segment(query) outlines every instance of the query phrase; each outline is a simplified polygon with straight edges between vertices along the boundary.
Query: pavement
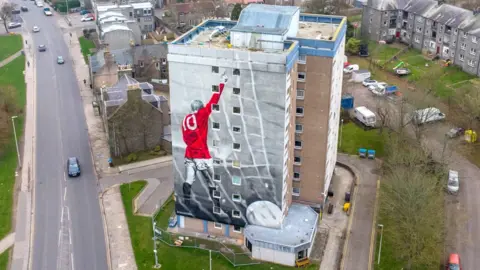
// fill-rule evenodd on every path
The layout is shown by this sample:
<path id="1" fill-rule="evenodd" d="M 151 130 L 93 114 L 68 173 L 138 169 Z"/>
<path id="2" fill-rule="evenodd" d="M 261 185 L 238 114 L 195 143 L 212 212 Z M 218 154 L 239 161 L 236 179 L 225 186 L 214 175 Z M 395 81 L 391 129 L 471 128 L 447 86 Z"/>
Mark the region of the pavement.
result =
<path id="1" fill-rule="evenodd" d="M 4 252 L 14 244 L 15 240 L 15 233 L 10 233 L 2 239 L 0 241 L 0 254 Z"/>
<path id="2" fill-rule="evenodd" d="M 29 6 L 31 11 L 23 15 L 23 29 L 29 33 L 34 24 L 40 27 L 40 33 L 31 34 L 33 41 L 28 43 L 33 46 L 30 52 L 33 56 L 31 63 L 38 68 L 33 75 L 27 78 L 27 96 L 29 84 L 33 85 L 33 104 L 27 105 L 27 119 L 25 135 L 26 143 L 33 137 L 32 151 L 24 156 L 22 172 L 22 177 L 27 179 L 25 186 L 25 194 L 22 193 L 24 184 L 22 179 L 22 189 L 18 197 L 16 241 L 11 269 L 27 269 L 28 264 L 34 269 L 108 269 L 105 240 L 98 196 L 100 191 L 94 170 L 80 94 L 84 78 L 76 76 L 73 67 L 82 63 L 83 59 L 77 42 L 68 46 L 63 39 L 66 29 L 58 28 L 57 21 L 62 19 L 57 13 L 51 17 L 44 16 L 41 10 L 37 9 L 32 1 L 25 2 L 16 0 L 16 4 Z M 82 175 L 75 179 L 67 179 L 65 172 L 65 163 L 68 156 L 75 156 L 79 158 L 82 168 Z M 29 255 L 29 216 L 30 212 L 34 212 L 31 251 L 31 261 L 25 260 Z M 35 45 L 46 44 L 47 52 L 37 53 Z M 33 190 L 34 211 L 30 209 L 28 192 Z M 61 54 L 67 62 L 63 65 L 58 65 L 55 58 Z M 34 117 L 28 120 L 28 111 L 33 108 Z M 30 162 L 26 162 L 27 156 L 34 154 Z M 25 228 L 18 228 L 22 223 Z M 29 127 L 35 131 L 28 132 Z"/>
<path id="3" fill-rule="evenodd" d="M 347 165 L 355 174 L 357 181 L 351 200 L 351 206 L 349 223 L 346 232 L 346 237 L 340 267 L 341 270 L 364 270 L 371 269 L 372 251 L 374 243 L 372 240 L 375 233 L 375 208 L 377 188 L 377 183 L 379 176 L 375 173 L 378 169 L 378 163 L 374 160 L 361 159 L 357 157 L 338 153 L 337 162 Z"/>

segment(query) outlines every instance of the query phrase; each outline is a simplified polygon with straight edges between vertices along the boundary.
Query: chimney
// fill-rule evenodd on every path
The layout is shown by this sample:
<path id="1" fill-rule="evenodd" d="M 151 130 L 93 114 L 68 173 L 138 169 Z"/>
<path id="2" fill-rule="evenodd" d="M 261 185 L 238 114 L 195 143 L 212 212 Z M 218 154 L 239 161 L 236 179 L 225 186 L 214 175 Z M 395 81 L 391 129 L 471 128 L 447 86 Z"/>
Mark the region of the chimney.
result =
<path id="1" fill-rule="evenodd" d="M 139 84 L 137 83 L 135 84 L 129 84 L 127 87 L 127 94 L 128 100 L 142 100 L 142 92 L 143 92 Z"/>

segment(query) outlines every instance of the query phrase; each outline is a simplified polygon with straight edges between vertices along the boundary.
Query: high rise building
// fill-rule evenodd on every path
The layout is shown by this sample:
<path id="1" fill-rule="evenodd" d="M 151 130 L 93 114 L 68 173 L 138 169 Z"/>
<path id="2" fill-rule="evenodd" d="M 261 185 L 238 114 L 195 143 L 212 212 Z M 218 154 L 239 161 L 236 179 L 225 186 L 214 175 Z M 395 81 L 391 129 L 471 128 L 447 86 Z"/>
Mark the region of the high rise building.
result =
<path id="1" fill-rule="evenodd" d="M 243 239 L 255 258 L 291 265 L 297 258 L 308 256 L 317 226 L 318 216 L 312 208 L 320 210 L 324 202 L 336 161 L 346 24 L 346 17 L 302 14 L 298 7 L 250 4 L 242 12 L 238 22 L 218 20 L 205 21 L 170 44 L 168 57 L 169 65 L 172 135 L 177 221 L 181 229 Z M 274 259 L 260 249 L 286 253 L 284 260 Z"/>

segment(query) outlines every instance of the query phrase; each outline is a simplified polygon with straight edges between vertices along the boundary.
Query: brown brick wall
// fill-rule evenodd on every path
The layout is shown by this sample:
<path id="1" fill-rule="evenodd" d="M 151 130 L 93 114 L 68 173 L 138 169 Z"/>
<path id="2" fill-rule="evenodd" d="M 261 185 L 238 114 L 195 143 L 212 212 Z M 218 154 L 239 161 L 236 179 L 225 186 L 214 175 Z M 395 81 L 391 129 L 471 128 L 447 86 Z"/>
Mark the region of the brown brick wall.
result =
<path id="1" fill-rule="evenodd" d="M 294 197 L 294 200 L 312 204 L 320 204 L 323 189 L 326 159 L 328 124 L 331 84 L 332 58 L 307 56 L 306 64 L 298 64 L 298 72 L 306 72 L 306 77 L 305 82 L 298 82 L 297 87 L 305 90 L 304 100 L 297 100 L 297 106 L 304 106 L 304 117 L 296 116 L 296 124 L 303 124 L 303 133 L 296 134 L 296 138 L 302 140 L 302 149 L 294 151 L 301 156 L 301 166 L 296 166 L 295 171 L 300 172 L 300 181 L 293 181 L 293 187 L 300 187 L 300 197 Z"/>

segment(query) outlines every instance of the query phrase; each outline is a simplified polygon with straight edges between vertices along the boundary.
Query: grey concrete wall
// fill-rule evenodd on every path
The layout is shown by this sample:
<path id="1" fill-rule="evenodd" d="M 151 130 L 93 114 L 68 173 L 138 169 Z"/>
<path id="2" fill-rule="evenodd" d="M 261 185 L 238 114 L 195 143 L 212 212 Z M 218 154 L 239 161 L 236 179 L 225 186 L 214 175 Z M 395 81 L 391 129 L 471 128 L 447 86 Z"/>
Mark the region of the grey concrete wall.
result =
<path id="1" fill-rule="evenodd" d="M 259 61 L 262 56 L 255 53 L 251 53 L 251 59 L 258 59 L 251 69 L 243 62 L 236 62 L 232 60 L 238 50 L 220 51 L 215 54 L 225 53 L 231 59 L 214 60 L 204 56 L 203 61 L 194 57 L 183 58 L 169 51 L 171 119 L 172 133 L 175 188 L 177 199 L 176 212 L 181 215 L 195 217 L 201 219 L 242 226 L 246 225 L 245 211 L 250 203 L 260 200 L 271 201 L 281 209 L 282 205 L 283 164 L 285 122 L 286 74 L 260 70 L 265 66 Z M 197 99 L 206 104 L 212 95 L 212 85 L 217 85 L 220 80 L 220 75 L 225 72 L 230 78 L 219 101 L 220 111 L 210 114 L 208 129 L 208 147 L 214 161 L 214 174 L 220 176 L 220 181 L 216 182 L 221 193 L 220 206 L 223 214 L 213 214 L 213 204 L 208 194 L 206 181 L 198 174 L 192 188 L 193 197 L 190 207 L 183 203 L 183 193 L 182 186 L 185 180 L 185 145 L 182 135 L 182 123 L 185 116 L 191 112 L 190 107 L 191 102 Z M 232 185 L 232 176 L 241 176 L 241 185 Z M 233 202 L 232 193 L 239 193 L 242 198 L 241 202 Z M 241 160 L 241 169 L 232 167 L 232 160 Z M 232 142 L 240 143 L 242 149 L 238 151 L 232 149 Z M 241 211 L 241 218 L 232 218 L 232 210 Z M 240 76 L 232 75 L 233 67 L 240 67 Z M 220 130 L 212 130 L 212 121 L 220 124 Z M 241 108 L 241 114 L 237 115 L 232 112 L 234 106 Z M 240 95 L 233 94 L 233 87 L 240 87 Z M 242 128 L 239 133 L 232 132 L 233 125 Z M 212 66 L 219 66 L 219 73 L 212 73 Z M 176 52 L 181 52 L 181 46 L 172 46 Z M 276 61 L 275 54 L 266 60 Z M 192 54 L 199 54 L 201 50 L 194 50 Z M 209 54 L 215 52 L 201 49 Z M 218 146 L 213 145 L 214 140 L 218 142 Z M 228 68 L 227 63 L 233 63 Z"/>

